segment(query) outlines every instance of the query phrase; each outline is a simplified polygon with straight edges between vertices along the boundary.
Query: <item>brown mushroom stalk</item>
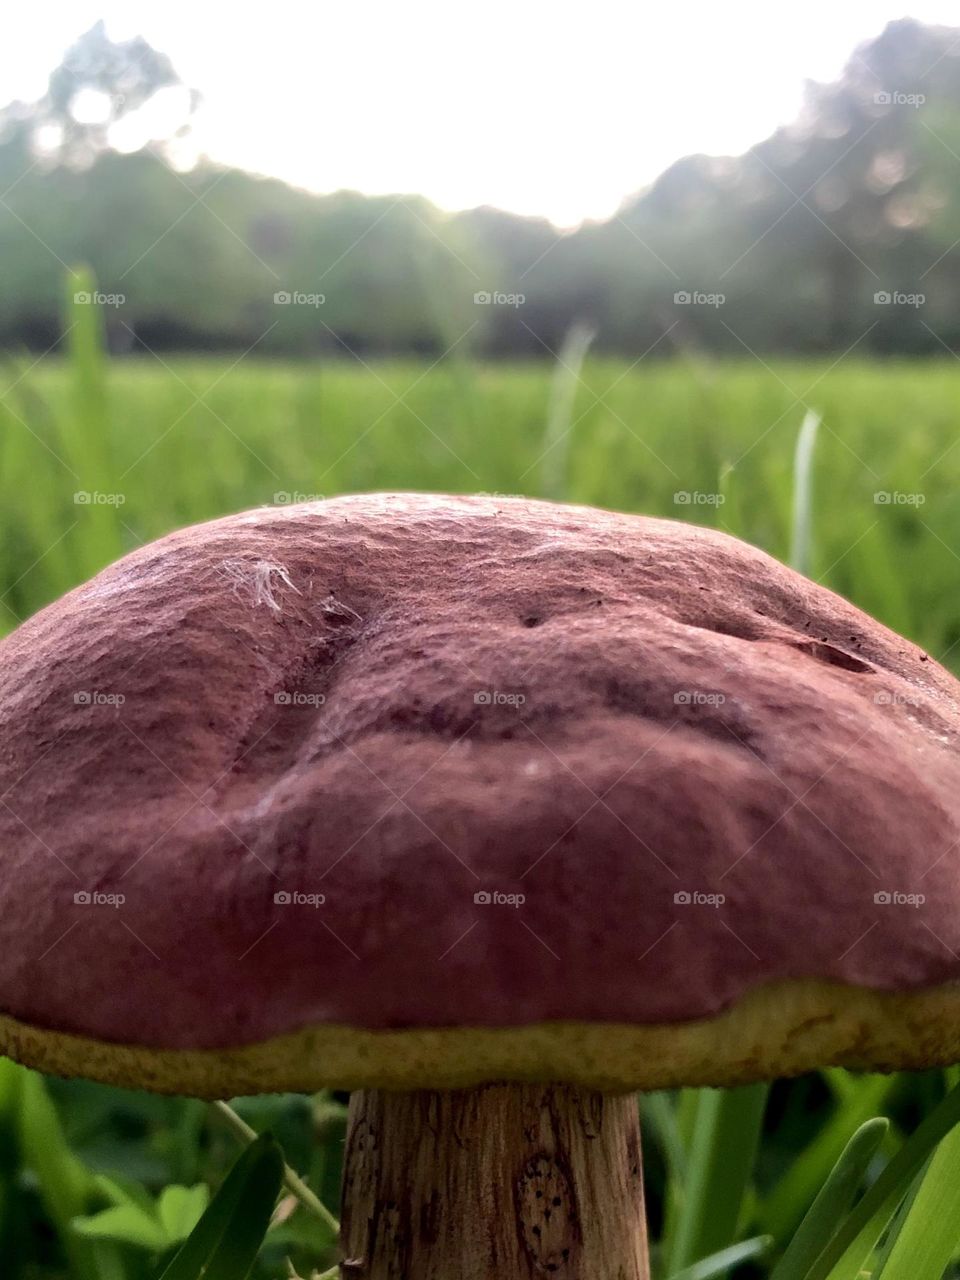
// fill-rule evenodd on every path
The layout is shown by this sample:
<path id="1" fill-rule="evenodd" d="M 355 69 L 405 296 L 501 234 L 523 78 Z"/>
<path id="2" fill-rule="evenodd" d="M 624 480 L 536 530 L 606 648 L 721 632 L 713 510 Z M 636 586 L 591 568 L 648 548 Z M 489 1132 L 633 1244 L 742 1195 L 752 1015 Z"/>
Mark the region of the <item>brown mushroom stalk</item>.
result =
<path id="1" fill-rule="evenodd" d="M 493 1084 L 467 1090 L 402 1092 L 358 1091 L 352 1095 L 344 1168 L 341 1239 L 345 1258 L 357 1261 L 356 1275 L 368 1280 L 395 1280 L 400 1276 L 426 1280 L 527 1280 L 539 1276 L 589 1277 L 593 1280 L 645 1280 L 649 1277 L 637 1102 L 633 1095 L 609 1095 L 565 1085 Z"/>
<path id="2" fill-rule="evenodd" d="M 834 594 L 735 538 L 688 524 L 510 497 L 399 494 L 355 496 L 248 512 L 176 532 L 127 556 L 21 625 L 0 644 L 0 1052 L 43 1071 L 204 1098 L 333 1088 L 353 1090 L 343 1200 L 343 1275 L 360 1280 L 642 1280 L 646 1259 L 635 1091 L 770 1080 L 833 1065 L 866 1070 L 928 1068 L 960 1060 L 960 683 L 927 654 Z"/>

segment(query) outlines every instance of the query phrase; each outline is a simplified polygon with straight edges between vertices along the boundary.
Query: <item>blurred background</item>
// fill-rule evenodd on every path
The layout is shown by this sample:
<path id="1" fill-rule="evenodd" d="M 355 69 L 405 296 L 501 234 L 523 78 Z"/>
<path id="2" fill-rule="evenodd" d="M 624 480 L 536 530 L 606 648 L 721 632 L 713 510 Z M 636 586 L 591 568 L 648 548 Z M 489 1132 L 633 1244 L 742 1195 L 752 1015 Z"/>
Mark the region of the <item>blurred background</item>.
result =
<path id="1" fill-rule="evenodd" d="M 952 6 L 917 0 L 907 17 L 881 3 L 638 7 L 598 0 L 584 11 L 543 4 L 291 6 L 216 14 L 177 2 L 158 8 L 81 1 L 22 10 L 0 52 L 0 631 L 124 553 L 176 526 L 246 507 L 380 488 L 520 493 L 696 520 L 742 536 L 825 582 L 960 671 L 960 25 Z M 239 1149 L 233 1132 L 202 1104 L 48 1080 L 0 1061 L 0 1276 L 60 1280 L 139 1280 L 152 1275 L 192 1226 Z M 869 1182 L 953 1081 L 953 1073 L 864 1079 L 831 1072 L 739 1097 L 733 1144 L 708 1215 L 692 1175 L 710 1103 L 697 1094 L 645 1098 L 646 1160 L 658 1276 L 745 1237 L 771 1237 L 716 1274 L 766 1277 L 857 1124 L 882 1111 L 893 1121 L 864 1177 Z M 249 1123 L 280 1135 L 290 1161 L 335 1208 L 345 1098 L 329 1095 L 237 1102 Z M 260 1256 L 259 1280 L 330 1266 L 337 1256 L 328 1224 L 285 1200 Z"/>

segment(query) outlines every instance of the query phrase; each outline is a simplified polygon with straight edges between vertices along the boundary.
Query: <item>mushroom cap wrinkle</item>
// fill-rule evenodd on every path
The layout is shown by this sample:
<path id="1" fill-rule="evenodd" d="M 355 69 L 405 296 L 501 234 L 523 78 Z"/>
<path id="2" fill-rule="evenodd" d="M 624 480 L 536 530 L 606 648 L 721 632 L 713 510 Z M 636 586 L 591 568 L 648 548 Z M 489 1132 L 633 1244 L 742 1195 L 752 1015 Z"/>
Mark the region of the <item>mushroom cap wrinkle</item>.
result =
<path id="1" fill-rule="evenodd" d="M 48 1071 L 201 1096 L 323 1087 L 446 1088 L 501 1080 L 562 1081 L 607 1089 L 738 1083 L 837 1064 L 866 1069 L 918 1067 L 960 1060 L 960 684 L 933 659 L 844 600 L 734 537 L 688 524 L 505 496 L 358 495 L 231 516 L 174 533 L 127 556 L 24 623 L 0 645 L 0 1051 Z"/>

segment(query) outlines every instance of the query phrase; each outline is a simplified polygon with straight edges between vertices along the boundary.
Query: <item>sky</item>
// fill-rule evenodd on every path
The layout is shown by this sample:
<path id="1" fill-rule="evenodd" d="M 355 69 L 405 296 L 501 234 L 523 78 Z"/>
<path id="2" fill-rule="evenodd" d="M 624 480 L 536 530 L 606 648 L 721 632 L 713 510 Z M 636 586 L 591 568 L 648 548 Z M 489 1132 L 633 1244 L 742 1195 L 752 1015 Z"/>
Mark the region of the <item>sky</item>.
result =
<path id="1" fill-rule="evenodd" d="M 482 5 L 426 0 L 288 2 L 224 7 L 170 0 L 153 6 L 112 0 L 54 0 L 16 13 L 16 29 L 0 47 L 0 99 L 35 99 L 69 43 L 101 16 L 115 40 L 141 34 L 172 59 L 182 79 L 204 95 L 183 164 L 197 152 L 322 193 L 349 188 L 373 194 L 417 192 L 448 211 L 486 204 L 572 226 L 587 218 L 605 218 L 674 160 L 688 153 L 737 154 L 797 114 L 805 80 L 834 80 L 856 46 L 879 33 L 888 21 L 905 15 L 950 25 L 960 22 L 955 0 L 911 0 L 908 10 L 886 0 L 813 0 L 787 8 L 762 0 L 657 5 L 608 0 L 572 5 L 542 0 L 492 0 Z M 138 145 L 181 105 L 171 95 L 155 104 L 151 121 L 130 123 L 116 140 L 125 148 Z"/>

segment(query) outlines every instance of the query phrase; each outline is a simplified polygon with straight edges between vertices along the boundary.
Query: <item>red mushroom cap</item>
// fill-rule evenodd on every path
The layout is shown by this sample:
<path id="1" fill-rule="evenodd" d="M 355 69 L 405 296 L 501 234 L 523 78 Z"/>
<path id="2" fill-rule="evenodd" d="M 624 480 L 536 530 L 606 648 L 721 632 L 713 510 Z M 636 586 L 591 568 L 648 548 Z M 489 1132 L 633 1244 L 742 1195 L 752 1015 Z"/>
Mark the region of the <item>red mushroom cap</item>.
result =
<path id="1" fill-rule="evenodd" d="M 31 619 L 0 644 L 0 1049 L 47 1069 L 200 1094 L 357 1084 L 445 1086 L 495 1079 L 567 1079 L 613 1087 L 737 1081 L 838 1062 L 872 1068 L 960 1058 L 958 841 L 960 837 L 960 685 L 932 659 L 840 598 L 735 538 L 686 524 L 513 498 L 369 495 L 242 514 L 177 532 L 133 553 Z"/>

